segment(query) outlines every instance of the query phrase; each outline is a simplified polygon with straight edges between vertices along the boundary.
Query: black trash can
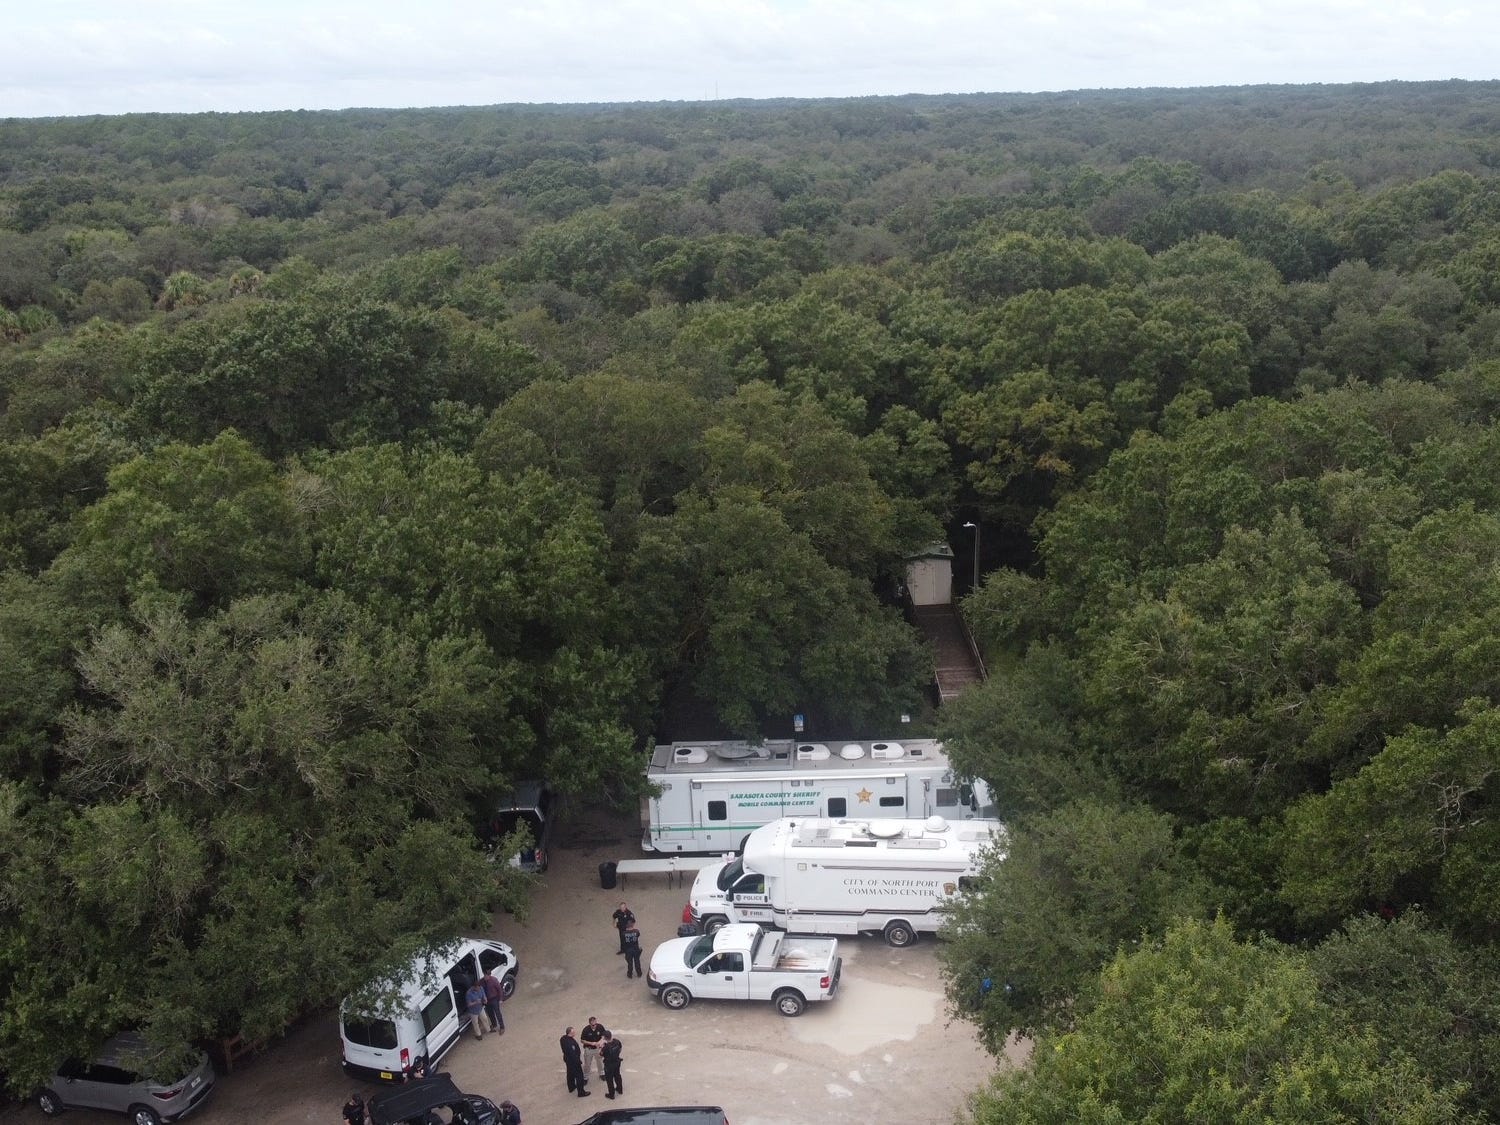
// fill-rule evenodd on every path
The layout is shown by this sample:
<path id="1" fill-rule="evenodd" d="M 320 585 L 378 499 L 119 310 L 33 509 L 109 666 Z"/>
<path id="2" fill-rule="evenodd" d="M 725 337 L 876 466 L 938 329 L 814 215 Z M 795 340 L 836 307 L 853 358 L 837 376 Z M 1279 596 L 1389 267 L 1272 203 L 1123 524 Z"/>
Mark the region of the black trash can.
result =
<path id="1" fill-rule="evenodd" d="M 598 870 L 601 889 L 614 889 L 617 883 L 616 866 L 616 861 L 607 861 L 599 864 Z"/>

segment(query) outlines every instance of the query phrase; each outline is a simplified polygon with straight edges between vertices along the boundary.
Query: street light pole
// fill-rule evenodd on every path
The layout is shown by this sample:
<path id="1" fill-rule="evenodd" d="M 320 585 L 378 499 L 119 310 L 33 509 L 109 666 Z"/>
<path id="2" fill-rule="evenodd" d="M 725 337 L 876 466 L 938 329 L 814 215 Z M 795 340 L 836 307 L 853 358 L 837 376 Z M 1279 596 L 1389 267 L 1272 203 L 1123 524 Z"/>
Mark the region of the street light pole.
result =
<path id="1" fill-rule="evenodd" d="M 972 590 L 977 591 L 979 586 L 980 566 L 979 558 L 980 552 L 980 526 L 978 522 L 968 521 L 961 526 L 966 529 L 972 529 L 974 533 L 973 556 L 973 583 Z"/>

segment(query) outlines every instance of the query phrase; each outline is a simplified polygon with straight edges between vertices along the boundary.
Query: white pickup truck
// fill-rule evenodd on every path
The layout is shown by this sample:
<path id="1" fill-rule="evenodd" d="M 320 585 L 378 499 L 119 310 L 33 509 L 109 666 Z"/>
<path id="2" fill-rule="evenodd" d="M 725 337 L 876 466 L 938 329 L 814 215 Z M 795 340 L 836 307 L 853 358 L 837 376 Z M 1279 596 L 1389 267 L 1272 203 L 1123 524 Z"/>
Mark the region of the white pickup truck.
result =
<path id="1" fill-rule="evenodd" d="M 646 983 L 668 1009 L 684 1009 L 694 997 L 709 999 L 740 999 L 771 1000 L 783 1016 L 800 1016 L 807 1003 L 833 998 L 840 980 L 842 960 L 837 954 L 837 939 L 793 936 L 765 930 L 755 923 L 736 923 L 723 926 L 712 934 L 673 939 L 661 944 L 652 955 Z"/>

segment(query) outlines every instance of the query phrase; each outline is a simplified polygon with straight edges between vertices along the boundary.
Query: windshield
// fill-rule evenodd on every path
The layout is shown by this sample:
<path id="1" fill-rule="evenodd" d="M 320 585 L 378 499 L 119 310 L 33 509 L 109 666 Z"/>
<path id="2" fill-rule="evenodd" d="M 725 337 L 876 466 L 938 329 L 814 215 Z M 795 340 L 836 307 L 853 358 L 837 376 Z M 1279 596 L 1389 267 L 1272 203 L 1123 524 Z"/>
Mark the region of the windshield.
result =
<path id="1" fill-rule="evenodd" d="M 725 891 L 740 877 L 744 870 L 742 860 L 737 858 L 724 865 L 717 878 L 716 885 L 720 891 Z"/>
<path id="2" fill-rule="evenodd" d="M 711 934 L 702 936 L 687 946 L 684 958 L 684 962 L 687 967 L 694 967 L 706 958 L 713 952 L 715 937 Z"/>
<path id="3" fill-rule="evenodd" d="M 361 1046 L 378 1049 L 393 1049 L 398 1045 L 395 1025 L 390 1019 L 350 1014 L 343 1018 L 343 1027 L 345 1038 L 351 1043 Z"/>

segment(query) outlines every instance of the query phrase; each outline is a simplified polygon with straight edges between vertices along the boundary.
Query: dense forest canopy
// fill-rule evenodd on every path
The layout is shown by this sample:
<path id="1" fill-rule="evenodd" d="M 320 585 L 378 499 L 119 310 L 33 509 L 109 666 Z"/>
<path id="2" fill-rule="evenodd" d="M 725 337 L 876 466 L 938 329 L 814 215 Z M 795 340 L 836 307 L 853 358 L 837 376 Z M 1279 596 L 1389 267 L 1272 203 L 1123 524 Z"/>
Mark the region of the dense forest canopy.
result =
<path id="1" fill-rule="evenodd" d="M 1006 854 L 958 914 L 943 955 L 951 1002 L 994 1050 L 1016 1029 L 1039 1037 L 1035 1066 L 974 1096 L 973 1120 L 1483 1121 L 1500 1116 L 1500 623 L 1500 207 L 1500 82 L 795 101 L 114 117 L 0 122 L 0 828 L 0 1046 L 13 1090 L 126 1023 L 170 1047 L 239 1033 L 255 1039 L 330 1003 L 371 972 L 360 950 L 409 947 L 524 903 L 528 887 L 474 848 L 472 823 L 516 779 L 542 775 L 574 797 L 628 803 L 643 790 L 640 750 L 680 694 L 747 736 L 811 706 L 832 731 L 886 733 L 903 712 L 942 736 L 966 771 L 990 780 L 1011 829 Z M 983 528 L 982 583 L 962 603 L 993 675 L 939 715 L 923 702 L 932 663 L 896 601 L 905 557 L 939 540 L 978 550 L 963 524 Z"/>

